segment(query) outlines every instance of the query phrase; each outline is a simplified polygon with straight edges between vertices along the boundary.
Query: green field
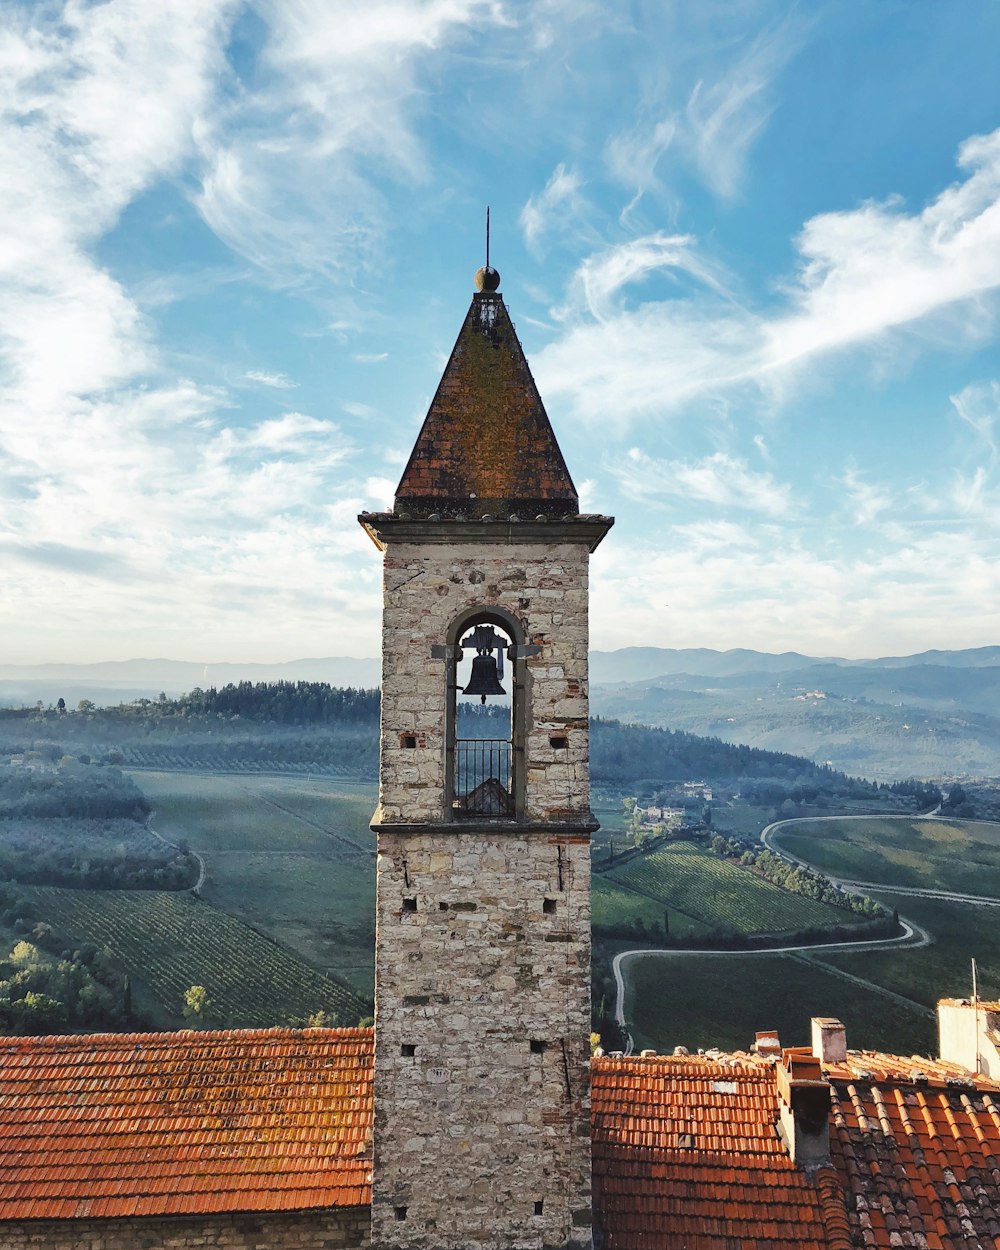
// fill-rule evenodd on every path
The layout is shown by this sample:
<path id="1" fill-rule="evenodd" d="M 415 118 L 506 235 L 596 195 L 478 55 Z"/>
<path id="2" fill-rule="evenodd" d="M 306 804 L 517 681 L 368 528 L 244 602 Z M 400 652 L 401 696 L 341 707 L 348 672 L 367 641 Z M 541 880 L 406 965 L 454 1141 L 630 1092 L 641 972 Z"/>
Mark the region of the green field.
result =
<path id="1" fill-rule="evenodd" d="M 710 926 L 673 908 L 667 908 L 659 901 L 616 883 L 605 875 L 595 874 L 592 883 L 592 922 L 595 928 L 620 924 L 641 919 L 650 935 L 663 936 L 664 913 L 669 911 L 670 936 L 693 934 L 708 934 Z"/>
<path id="2" fill-rule="evenodd" d="M 690 955 L 673 954 L 634 960 L 627 968 L 626 1018 L 638 1049 L 646 1046 L 667 1054 L 676 1046 L 747 1050 L 757 1030 L 777 1029 L 782 1045 L 808 1045 L 811 1016 L 836 1016 L 847 1025 L 848 1046 L 905 1053 L 929 1053 L 936 1048 L 936 1030 L 930 1015 L 845 980 L 809 958 L 776 954 Z"/>
<path id="3" fill-rule="evenodd" d="M 186 892 L 80 890 L 23 886 L 23 894 L 36 905 L 40 914 L 56 918 L 59 931 L 76 942 L 106 946 L 133 977 L 140 979 L 162 1010 L 175 1016 L 180 1015 L 185 991 L 193 984 L 204 985 L 213 1008 L 212 1022 L 237 1027 L 268 1025 L 306 1017 L 321 1010 L 347 1023 L 354 1023 L 367 1007 L 349 990 L 231 916 Z"/>
<path id="4" fill-rule="evenodd" d="M 204 859 L 207 876 L 202 892 L 203 900 L 244 921 L 292 949 L 312 965 L 347 980 L 365 1000 L 373 994 L 374 896 L 374 837 L 368 826 L 375 804 L 375 784 L 311 778 L 135 772 L 134 777 L 154 806 L 151 825 L 174 842 L 182 838 Z"/>
<path id="5" fill-rule="evenodd" d="M 825 873 L 850 879 L 881 882 L 890 885 L 923 888 L 943 888 L 951 891 L 1000 896 L 1000 823 L 965 820 L 935 820 L 918 817 L 847 817 L 834 819 L 796 821 L 781 827 L 774 836 L 777 846 L 814 864 Z"/>
<path id="6" fill-rule="evenodd" d="M 931 1012 L 938 999 L 971 992 L 970 959 L 977 959 L 980 994 L 1000 998 L 1000 908 L 872 890 L 873 897 L 928 930 L 930 945 L 800 953 L 795 955 L 676 956 L 638 961 L 628 968 L 626 1015 L 637 1044 L 664 1050 L 675 1045 L 745 1047 L 756 1029 L 777 1027 L 785 1044 L 806 1043 L 810 1015 L 838 1015 L 847 1023 L 849 1045 L 906 1053 L 934 1053 L 937 1043 Z M 801 820 L 783 827 L 777 840 L 781 847 L 832 874 L 860 880 L 878 880 L 918 888 L 941 888 L 1000 898 L 1000 825 L 977 821 L 850 817 L 827 820 Z"/>
<path id="7" fill-rule="evenodd" d="M 874 981 L 896 992 L 931 1006 L 941 997 L 964 996 L 971 993 L 971 958 L 977 959 L 979 993 L 985 998 L 1000 999 L 1000 908 L 896 895 L 887 892 L 876 896 L 889 907 L 897 906 L 902 914 L 926 928 L 933 937 L 932 944 L 922 948 L 823 955 L 824 962 Z"/>
<path id="8" fill-rule="evenodd" d="M 672 842 L 651 853 L 634 858 L 602 875 L 606 882 L 651 899 L 670 909 L 672 932 L 675 928 L 675 917 L 686 916 L 708 928 L 725 928 L 742 934 L 771 933 L 857 923 L 851 912 L 783 890 L 753 873 L 719 857 L 707 849 L 688 842 Z"/>

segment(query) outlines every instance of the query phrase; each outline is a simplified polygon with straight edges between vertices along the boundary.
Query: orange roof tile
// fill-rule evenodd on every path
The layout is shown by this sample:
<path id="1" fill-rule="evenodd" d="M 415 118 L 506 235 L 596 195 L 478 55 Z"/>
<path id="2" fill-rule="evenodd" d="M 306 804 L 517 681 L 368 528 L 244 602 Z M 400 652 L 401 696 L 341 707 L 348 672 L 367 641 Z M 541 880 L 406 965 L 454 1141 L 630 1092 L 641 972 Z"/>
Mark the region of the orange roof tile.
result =
<path id="1" fill-rule="evenodd" d="M 748 1057 L 716 1060 L 692 1056 L 628 1060 L 606 1057 L 595 1059 L 593 1067 L 593 1139 L 595 1212 L 608 1250 L 728 1250 L 737 1245 L 825 1250 L 828 1245 L 843 1247 L 848 1243 L 831 1239 L 838 1229 L 826 1227 L 837 1210 L 846 1229 L 845 1208 L 830 1191 L 828 1178 L 824 1189 L 793 1164 L 776 1132 L 777 1106 L 773 1065 Z"/>
<path id="2" fill-rule="evenodd" d="M 239 1031 L 0 1039 L 0 1220 L 287 1210 L 370 1203 L 373 1035 L 370 1029 L 270 1029 Z"/>
<path id="3" fill-rule="evenodd" d="M 855 1244 L 874 1247 L 909 1246 L 953 1250 L 959 1247 L 1000 1245 L 1000 1084 L 972 1075 L 955 1064 L 918 1057 L 906 1058 L 868 1052 L 850 1052 L 844 1062 L 829 1065 L 824 1069 L 833 1086 L 832 1157 L 847 1195 L 850 1227 Z"/>

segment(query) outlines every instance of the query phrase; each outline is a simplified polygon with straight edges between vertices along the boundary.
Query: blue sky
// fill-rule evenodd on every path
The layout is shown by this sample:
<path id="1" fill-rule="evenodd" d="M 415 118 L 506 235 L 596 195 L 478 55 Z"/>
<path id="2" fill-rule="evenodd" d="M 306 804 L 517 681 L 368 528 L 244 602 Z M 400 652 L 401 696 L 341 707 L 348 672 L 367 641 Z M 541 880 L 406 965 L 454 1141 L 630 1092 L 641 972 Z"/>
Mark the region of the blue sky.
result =
<path id="1" fill-rule="evenodd" d="M 735 647 L 859 656 L 1000 643 L 1000 75 L 1000 7 L 988 0 L 779 3 L 564 0 L 159 0 L 17 4 L 0 13 L 0 661 L 29 663 L 157 656 L 214 661 L 378 654 L 381 563 L 354 516 L 387 505 L 468 304 L 492 205 L 493 263 L 586 509 L 614 514 L 618 523 L 593 561 L 592 644 Z"/>

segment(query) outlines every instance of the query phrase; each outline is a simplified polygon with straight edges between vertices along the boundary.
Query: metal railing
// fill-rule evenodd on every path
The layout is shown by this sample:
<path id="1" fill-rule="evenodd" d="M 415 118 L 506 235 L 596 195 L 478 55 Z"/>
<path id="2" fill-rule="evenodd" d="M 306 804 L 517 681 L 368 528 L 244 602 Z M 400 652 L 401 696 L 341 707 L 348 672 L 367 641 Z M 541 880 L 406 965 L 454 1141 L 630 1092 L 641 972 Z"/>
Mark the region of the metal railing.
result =
<path id="1" fill-rule="evenodd" d="M 472 815 L 505 817 L 513 814 L 512 775 L 512 749 L 509 739 L 457 739 L 455 743 L 454 776 L 455 809 Z"/>

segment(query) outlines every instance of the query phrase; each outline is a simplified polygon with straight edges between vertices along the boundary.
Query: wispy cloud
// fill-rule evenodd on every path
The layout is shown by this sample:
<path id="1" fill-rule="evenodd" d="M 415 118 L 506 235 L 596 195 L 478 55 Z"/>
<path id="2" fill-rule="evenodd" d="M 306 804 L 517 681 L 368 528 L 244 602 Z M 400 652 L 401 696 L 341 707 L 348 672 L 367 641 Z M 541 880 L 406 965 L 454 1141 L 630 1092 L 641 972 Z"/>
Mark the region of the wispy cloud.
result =
<path id="1" fill-rule="evenodd" d="M 845 494 L 846 507 L 855 525 L 867 525 L 892 506 L 893 500 L 891 493 L 884 488 L 872 483 L 864 478 L 857 468 L 852 466 L 845 470 L 840 480 L 840 484 Z"/>
<path id="2" fill-rule="evenodd" d="M 779 289 L 772 306 L 755 310 L 720 296 L 711 260 L 687 237 L 651 235 L 583 260 L 569 287 L 590 291 L 562 335 L 536 358 L 536 371 L 547 393 L 568 397 L 581 416 L 606 421 L 610 415 L 625 423 L 639 415 L 668 411 L 697 396 L 723 395 L 739 386 L 778 400 L 805 367 L 824 356 L 869 346 L 891 347 L 893 333 L 925 331 L 930 318 L 947 319 L 952 342 L 979 341 L 985 328 L 980 301 L 1000 287 L 1000 130 L 965 141 L 958 154 L 965 179 L 942 191 L 921 210 L 907 213 L 900 202 L 866 203 L 855 209 L 809 219 L 797 239 L 801 264 Z M 612 307 L 607 299 L 634 275 L 657 265 L 677 264 L 701 286 L 685 297 Z"/>
<path id="3" fill-rule="evenodd" d="M 713 272 L 709 263 L 699 255 L 694 239 L 688 235 L 668 235 L 656 233 L 611 247 L 586 259 L 579 268 L 574 285 L 581 289 L 586 306 L 595 318 L 604 319 L 613 311 L 613 300 L 627 286 L 641 281 L 651 274 L 662 271 L 669 274 L 686 273 L 717 293 L 723 291 L 720 276 Z"/>
<path id="4" fill-rule="evenodd" d="M 543 255 L 545 242 L 550 233 L 564 233 L 569 223 L 575 221 L 581 211 L 582 203 L 581 189 L 582 181 L 580 174 L 559 163 L 541 193 L 529 197 L 520 214 L 519 221 L 527 248 L 536 256 Z"/>
<path id="5" fill-rule="evenodd" d="M 296 387 L 298 384 L 282 373 L 257 370 L 250 370 L 244 376 L 247 381 L 259 384 L 268 387 L 278 389 L 287 389 Z"/>
<path id="6" fill-rule="evenodd" d="M 900 202 L 868 203 L 852 211 L 819 215 L 807 222 L 797 241 L 801 259 L 799 272 L 786 288 L 791 307 L 787 314 L 773 319 L 767 329 L 763 367 L 780 368 L 819 353 L 863 342 L 995 289 L 1000 283 L 1000 130 L 964 141 L 957 161 L 967 178 L 945 190 L 919 213 L 907 213 Z M 978 334 L 981 318 L 966 316 L 967 330 Z"/>
<path id="7" fill-rule="evenodd" d="M 988 450 L 993 461 L 997 454 L 996 431 L 1000 426 L 1000 382 L 993 380 L 985 383 L 970 384 L 949 398 L 958 415 L 975 433 Z"/>
<path id="8" fill-rule="evenodd" d="M 282 285 L 350 273 L 372 262 L 387 218 L 382 180 L 424 180 L 428 160 L 414 121 L 425 103 L 420 80 L 420 66 L 454 39 L 505 21 L 500 0 L 368 0 L 363 6 L 350 0 L 262 0 L 256 9 L 267 29 L 261 58 L 268 73 L 251 91 L 236 93 L 229 109 L 202 124 L 197 134 L 207 169 L 197 203 L 208 225 L 233 248 Z"/>
<path id="9" fill-rule="evenodd" d="M 625 459 L 615 465 L 613 470 L 624 488 L 644 498 L 679 497 L 776 516 L 788 516 L 792 510 L 791 488 L 787 485 L 776 482 L 772 474 L 752 471 L 743 460 L 719 451 L 697 462 L 654 459 L 634 446 L 627 453 Z"/>
<path id="10" fill-rule="evenodd" d="M 660 185 L 662 160 L 667 152 L 691 169 L 705 186 L 722 198 L 731 199 L 740 192 L 751 147 L 765 127 L 773 107 L 772 83 L 802 45 L 807 24 L 795 15 L 743 39 L 734 34 L 729 45 L 745 50 L 735 57 L 727 56 L 712 25 L 710 8 L 704 14 L 705 27 L 688 33 L 689 55 L 678 59 L 672 75 L 665 75 L 651 98 L 643 98 L 635 126 L 610 138 L 604 156 L 612 176 L 635 193 L 623 216 L 627 217 L 642 196 Z M 690 66 L 705 62 L 716 67 L 710 73 L 690 81 Z M 726 15 L 737 31 L 742 19 L 755 20 L 751 10 L 744 14 Z M 677 97 L 680 91 L 687 89 L 686 99 Z"/>

